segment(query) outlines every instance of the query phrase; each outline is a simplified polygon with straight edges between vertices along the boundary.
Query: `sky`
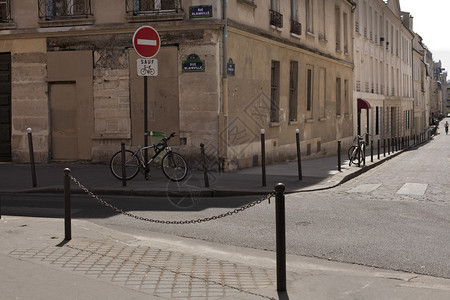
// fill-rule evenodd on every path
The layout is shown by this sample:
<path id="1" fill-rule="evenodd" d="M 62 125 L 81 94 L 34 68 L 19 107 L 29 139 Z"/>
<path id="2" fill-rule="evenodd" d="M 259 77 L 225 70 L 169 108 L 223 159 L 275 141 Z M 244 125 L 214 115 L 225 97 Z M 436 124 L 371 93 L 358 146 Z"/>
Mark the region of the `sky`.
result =
<path id="1" fill-rule="evenodd" d="M 413 17 L 413 30 L 421 36 L 425 45 L 433 54 L 433 60 L 437 61 L 441 60 L 443 66 L 450 75 L 450 40 L 447 31 L 447 22 L 450 15 L 450 0 L 400 0 L 400 8 L 402 11 L 409 12 Z"/>

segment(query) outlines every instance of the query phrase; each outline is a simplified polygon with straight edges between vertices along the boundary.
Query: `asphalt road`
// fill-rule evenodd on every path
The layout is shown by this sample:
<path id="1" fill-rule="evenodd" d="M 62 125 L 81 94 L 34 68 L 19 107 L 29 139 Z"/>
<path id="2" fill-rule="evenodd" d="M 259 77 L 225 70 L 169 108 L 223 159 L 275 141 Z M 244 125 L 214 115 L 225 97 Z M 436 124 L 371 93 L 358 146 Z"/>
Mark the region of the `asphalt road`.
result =
<path id="1" fill-rule="evenodd" d="M 331 190 L 288 195 L 286 199 L 286 236 L 288 253 L 322 258 L 331 260 L 450 278 L 450 193 L 448 189 L 450 170 L 450 135 L 436 135 L 433 141 L 417 149 L 406 152 L 351 181 Z M 258 249 L 275 250 L 275 206 L 265 201 L 249 209 L 231 216 L 199 224 L 171 225 L 136 220 L 112 210 L 85 196 L 74 196 L 73 206 L 76 218 L 81 218 L 128 233 L 145 236 L 156 232 Z M 102 197 L 102 199 L 140 217 L 157 220 L 194 220 L 221 214 L 251 202 L 258 197 L 222 198 L 198 198 L 192 207 L 178 208 L 175 204 L 180 200 L 163 198 Z M 27 212 L 34 215 L 62 216 L 62 204 L 61 197 L 45 195 L 3 196 L 4 212 L 23 214 L 23 207 L 28 207 Z M 51 206 L 53 210 L 45 209 Z"/>

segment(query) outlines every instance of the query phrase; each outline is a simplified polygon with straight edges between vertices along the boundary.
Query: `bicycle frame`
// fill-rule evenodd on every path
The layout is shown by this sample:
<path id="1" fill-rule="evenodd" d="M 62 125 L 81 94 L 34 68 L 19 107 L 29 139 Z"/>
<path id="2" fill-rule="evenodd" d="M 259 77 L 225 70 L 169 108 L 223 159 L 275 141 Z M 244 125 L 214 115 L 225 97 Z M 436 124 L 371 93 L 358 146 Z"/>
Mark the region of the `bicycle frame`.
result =
<path id="1" fill-rule="evenodd" d="M 166 153 L 170 152 L 171 150 L 169 146 L 168 147 L 167 142 L 168 141 L 164 140 L 160 142 L 160 143 L 147 146 L 141 146 L 135 151 L 133 156 L 135 156 L 139 159 L 141 166 L 143 166 L 146 171 L 147 169 L 150 164 L 161 152 L 166 151 Z M 145 162 L 144 153 L 144 151 L 149 149 L 154 149 L 155 153 L 149 160 L 148 162 Z"/>

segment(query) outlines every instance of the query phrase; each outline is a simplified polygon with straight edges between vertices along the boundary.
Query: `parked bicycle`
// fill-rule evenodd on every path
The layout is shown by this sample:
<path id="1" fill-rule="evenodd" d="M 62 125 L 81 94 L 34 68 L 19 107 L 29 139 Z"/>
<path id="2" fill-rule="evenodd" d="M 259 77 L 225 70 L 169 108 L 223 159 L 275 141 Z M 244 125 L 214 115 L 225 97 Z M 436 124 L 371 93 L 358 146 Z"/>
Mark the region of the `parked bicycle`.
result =
<path id="1" fill-rule="evenodd" d="M 145 177 L 147 181 L 150 168 L 150 164 L 164 151 L 166 152 L 161 160 L 161 167 L 164 174 L 167 178 L 173 181 L 181 181 L 186 177 L 188 170 L 187 164 L 184 158 L 179 154 L 171 150 L 171 147 L 168 146 L 168 141 L 176 135 L 173 132 L 171 135 L 162 139 L 159 143 L 148 146 L 139 146 L 137 150 L 134 152 L 130 150 L 125 150 L 125 168 L 126 180 L 132 180 L 140 171 Z M 110 161 L 110 169 L 112 173 L 117 179 L 122 180 L 122 151 L 119 151 L 113 155 Z M 144 156 L 144 151 L 150 149 L 154 149 L 154 154 L 146 164 Z"/>
<path id="2" fill-rule="evenodd" d="M 349 166 L 353 164 L 359 164 L 364 161 L 363 160 L 365 155 L 365 148 L 366 144 L 364 140 L 364 138 L 367 134 L 367 136 L 371 135 L 368 133 L 366 133 L 362 135 L 364 136 L 357 135 L 354 140 L 355 144 L 351 146 L 348 150 Z"/>

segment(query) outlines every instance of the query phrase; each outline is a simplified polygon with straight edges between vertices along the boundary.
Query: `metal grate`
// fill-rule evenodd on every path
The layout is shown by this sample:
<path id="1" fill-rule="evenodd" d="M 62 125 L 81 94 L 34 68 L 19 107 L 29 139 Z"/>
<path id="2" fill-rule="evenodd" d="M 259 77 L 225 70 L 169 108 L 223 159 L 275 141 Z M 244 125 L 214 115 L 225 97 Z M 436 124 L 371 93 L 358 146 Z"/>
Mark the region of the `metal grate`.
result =
<path id="1" fill-rule="evenodd" d="M 291 20 L 291 27 L 290 32 L 297 35 L 301 35 L 301 23 L 298 22 L 294 20 Z"/>
<path id="2" fill-rule="evenodd" d="M 72 18 L 87 17 L 92 15 L 91 10 L 91 0 L 38 0 L 39 17 L 48 20 L 62 18 Z"/>
<path id="3" fill-rule="evenodd" d="M 281 28 L 283 27 L 283 15 L 280 13 L 276 11 L 270 9 L 269 11 L 270 13 L 270 25 L 272 25 L 276 27 Z"/>
<path id="4" fill-rule="evenodd" d="M 164 12 L 176 12 L 180 9 L 180 5 L 179 0 L 126 0 L 126 10 L 127 14 L 139 15 L 142 14 L 152 14 Z"/>

